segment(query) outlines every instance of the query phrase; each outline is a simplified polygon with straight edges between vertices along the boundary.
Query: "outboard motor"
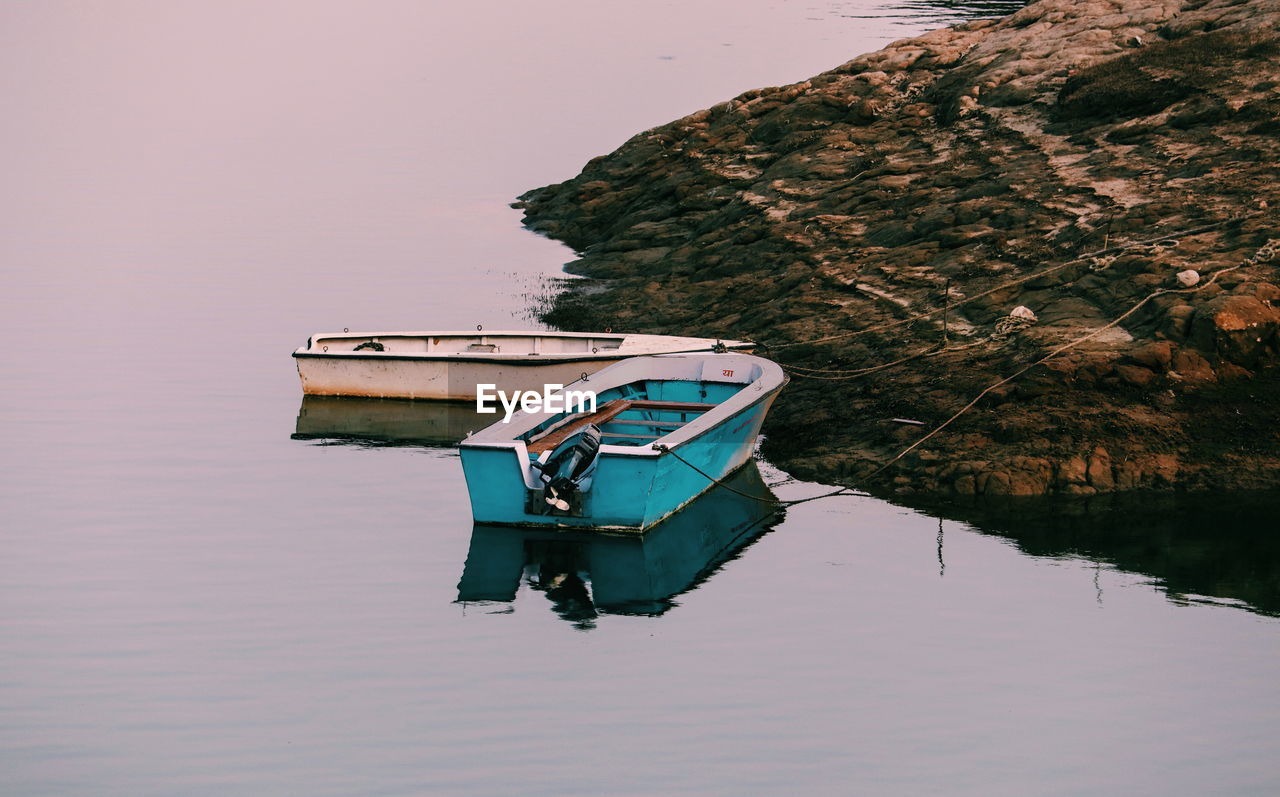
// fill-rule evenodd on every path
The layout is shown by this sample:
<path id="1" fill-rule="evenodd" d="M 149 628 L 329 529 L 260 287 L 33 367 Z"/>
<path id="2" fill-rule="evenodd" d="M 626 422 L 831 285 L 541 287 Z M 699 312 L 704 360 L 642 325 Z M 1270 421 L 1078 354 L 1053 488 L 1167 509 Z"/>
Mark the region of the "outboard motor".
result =
<path id="1" fill-rule="evenodd" d="M 568 511 L 570 507 L 569 498 L 576 492 L 585 492 L 590 488 L 598 460 L 601 433 L 598 427 L 592 424 L 567 439 L 555 448 L 545 463 L 533 462 L 532 466 L 540 471 L 541 478 L 545 486 L 543 496 L 547 504 L 561 511 Z"/>

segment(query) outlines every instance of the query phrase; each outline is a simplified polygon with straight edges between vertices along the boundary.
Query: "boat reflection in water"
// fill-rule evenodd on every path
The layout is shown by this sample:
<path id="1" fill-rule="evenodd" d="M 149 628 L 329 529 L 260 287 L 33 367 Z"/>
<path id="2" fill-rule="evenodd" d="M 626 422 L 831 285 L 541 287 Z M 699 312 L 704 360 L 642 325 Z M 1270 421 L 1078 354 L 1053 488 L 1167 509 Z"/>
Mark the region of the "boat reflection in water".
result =
<path id="1" fill-rule="evenodd" d="M 424 446 L 454 446 L 470 432 L 491 425 L 495 416 L 477 414 L 474 402 L 463 402 L 318 396 L 304 396 L 299 410 L 294 440 L 334 440 L 358 444 Z"/>
<path id="2" fill-rule="evenodd" d="M 675 597 L 694 588 L 783 519 L 753 460 L 726 480 L 724 486 L 713 488 L 678 514 L 640 535 L 480 525 L 474 526 L 469 551 L 459 587 L 458 602 L 513 602 L 522 584 L 546 595 L 556 613 L 582 630 L 593 628 L 599 614 L 660 615 L 676 605 Z"/>

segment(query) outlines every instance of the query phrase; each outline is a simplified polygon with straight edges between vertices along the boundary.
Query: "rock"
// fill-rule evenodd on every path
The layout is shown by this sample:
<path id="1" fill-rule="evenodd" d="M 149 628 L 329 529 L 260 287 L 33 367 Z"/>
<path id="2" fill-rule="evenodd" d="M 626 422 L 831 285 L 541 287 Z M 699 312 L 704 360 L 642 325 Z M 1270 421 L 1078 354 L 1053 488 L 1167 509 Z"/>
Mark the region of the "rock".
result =
<path id="1" fill-rule="evenodd" d="M 1223 382 L 1251 378 L 1253 375 L 1250 371 L 1234 363 L 1228 362 L 1223 362 L 1216 368 L 1219 380 Z"/>
<path id="2" fill-rule="evenodd" d="M 1023 319 L 1034 323 L 1037 319 L 1036 314 L 1028 307 L 1020 305 L 1016 307 L 1009 313 L 1009 317 L 1014 318 Z"/>
<path id="3" fill-rule="evenodd" d="M 1048 493 L 1053 482 L 1054 466 L 1049 460 L 1041 457 L 1018 456 L 1010 458 L 1011 474 L 1011 494 L 1021 496 L 1038 496 Z"/>
<path id="4" fill-rule="evenodd" d="M 1167 341 L 1155 341 L 1138 347 L 1132 350 L 1127 354 L 1128 358 L 1158 373 L 1162 373 L 1168 370 L 1172 362 L 1174 346 Z"/>
<path id="5" fill-rule="evenodd" d="M 1120 490 L 1132 490 L 1142 486 L 1143 474 L 1141 466 L 1133 460 L 1126 460 L 1121 462 L 1114 468 L 1115 474 L 1115 489 Z"/>
<path id="6" fill-rule="evenodd" d="M 1155 380 L 1157 375 L 1151 370 L 1145 367 L 1134 365 L 1120 364 L 1115 366 L 1114 371 L 1121 381 L 1138 388 L 1148 388 Z"/>
<path id="7" fill-rule="evenodd" d="M 1150 470 L 1157 479 L 1156 486 L 1170 486 L 1174 484 L 1180 470 L 1179 458 L 1173 454 L 1158 454 L 1153 457 Z"/>
<path id="8" fill-rule="evenodd" d="M 1252 281 L 1241 284 L 1232 292 L 1253 296 L 1266 305 L 1273 306 L 1280 304 L 1280 287 L 1266 281 Z"/>
<path id="9" fill-rule="evenodd" d="M 1189 269 L 1179 272 L 1175 276 L 1176 282 L 1183 287 L 1192 287 L 1200 282 L 1200 276 L 1198 272 L 1192 269 Z"/>
<path id="10" fill-rule="evenodd" d="M 874 102 L 864 99 L 859 99 L 853 101 L 848 108 L 848 117 L 853 124 L 861 125 L 865 125 L 875 121 L 879 114 L 879 109 Z"/>
<path id="11" fill-rule="evenodd" d="M 978 492 L 984 495 L 995 496 L 1007 496 L 1011 494 L 1009 473 L 1001 471 L 989 471 L 978 474 L 976 481 L 976 487 Z"/>
<path id="12" fill-rule="evenodd" d="M 667 255 L 672 250 L 668 247 L 654 247 L 652 248 L 633 250 L 623 253 L 622 258 L 625 262 L 632 266 L 642 267 L 649 266 L 659 261 Z"/>
<path id="13" fill-rule="evenodd" d="M 1074 456 L 1058 462 L 1056 480 L 1059 485 L 1081 485 L 1087 483 L 1087 463 L 1082 457 Z"/>
<path id="14" fill-rule="evenodd" d="M 1195 308 L 1186 303 L 1173 306 L 1166 313 L 1166 320 L 1161 329 L 1166 335 L 1179 340 L 1185 339 L 1189 333 L 1192 319 L 1195 313 Z"/>
<path id="15" fill-rule="evenodd" d="M 1063 491 L 1064 494 L 1079 496 L 1090 496 L 1095 495 L 1099 492 L 1096 488 L 1086 485 L 1073 485 L 1066 487 Z"/>
<path id="16" fill-rule="evenodd" d="M 1216 375 L 1212 367 L 1207 360 L 1196 351 L 1189 349 L 1184 349 L 1179 351 L 1174 355 L 1169 373 L 1170 378 L 1192 384 L 1198 384 L 1216 381 Z"/>
<path id="17" fill-rule="evenodd" d="M 1191 339 L 1202 351 L 1216 353 L 1224 359 L 1247 368 L 1255 365 L 1266 350 L 1273 345 L 1280 320 L 1280 312 L 1253 296 L 1234 294 L 1215 297 L 1197 310 L 1192 320 Z"/>
<path id="18" fill-rule="evenodd" d="M 1099 491 L 1110 491 L 1114 486 L 1114 482 L 1111 464 L 1111 459 L 1107 449 L 1098 445 L 1088 459 L 1087 474 L 1089 484 Z"/>

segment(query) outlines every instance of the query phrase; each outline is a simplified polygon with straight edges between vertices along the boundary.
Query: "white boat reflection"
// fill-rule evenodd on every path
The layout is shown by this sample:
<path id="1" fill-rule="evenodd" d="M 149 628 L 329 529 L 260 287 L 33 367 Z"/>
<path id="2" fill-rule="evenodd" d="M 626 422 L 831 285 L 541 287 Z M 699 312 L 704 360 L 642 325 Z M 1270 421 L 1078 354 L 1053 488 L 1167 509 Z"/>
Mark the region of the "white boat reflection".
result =
<path id="1" fill-rule="evenodd" d="M 783 518 L 753 461 L 679 513 L 641 535 L 477 525 L 473 529 L 469 551 L 458 589 L 458 603 L 513 603 L 523 588 L 546 595 L 556 613 L 582 630 L 592 628 L 600 614 L 660 615 L 677 605 L 676 597 L 699 586 L 726 562 L 734 558 Z"/>
<path id="2" fill-rule="evenodd" d="M 293 439 L 308 440 L 329 440 L 357 444 L 428 446 L 454 446 L 470 432 L 483 428 L 493 422 L 493 415 L 476 414 L 474 402 L 459 402 L 395 399 L 379 399 L 325 396 L 304 396 L 299 410 Z"/>

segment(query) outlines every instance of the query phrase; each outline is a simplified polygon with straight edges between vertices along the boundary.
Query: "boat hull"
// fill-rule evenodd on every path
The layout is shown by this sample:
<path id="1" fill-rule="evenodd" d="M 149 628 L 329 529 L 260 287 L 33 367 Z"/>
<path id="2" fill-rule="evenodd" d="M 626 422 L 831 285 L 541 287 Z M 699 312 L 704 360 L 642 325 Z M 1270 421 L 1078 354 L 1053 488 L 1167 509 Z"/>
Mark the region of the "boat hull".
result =
<path id="1" fill-rule="evenodd" d="M 342 356 L 322 356 L 295 354 L 304 395 L 420 399 L 461 401 L 474 401 L 478 384 L 496 385 L 509 394 L 514 391 L 530 391 L 543 392 L 546 385 L 572 383 L 584 373 L 591 374 L 625 357 L 597 357 L 559 361 L 532 362 L 527 360 L 471 361 L 442 358 L 346 355 Z"/>

